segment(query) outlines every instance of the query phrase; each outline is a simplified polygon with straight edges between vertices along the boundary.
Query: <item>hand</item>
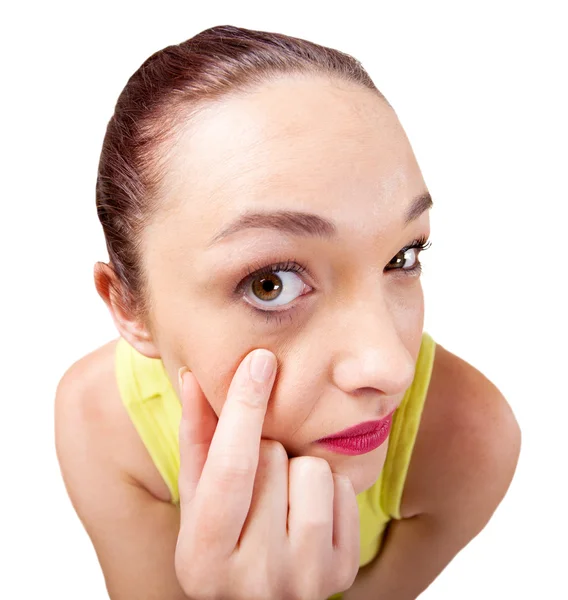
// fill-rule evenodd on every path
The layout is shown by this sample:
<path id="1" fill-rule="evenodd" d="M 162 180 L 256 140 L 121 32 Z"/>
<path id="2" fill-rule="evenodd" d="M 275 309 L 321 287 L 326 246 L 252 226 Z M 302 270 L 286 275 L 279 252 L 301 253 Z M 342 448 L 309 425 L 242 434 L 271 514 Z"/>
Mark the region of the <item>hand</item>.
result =
<path id="1" fill-rule="evenodd" d="M 246 356 L 235 373 L 219 420 L 216 416 L 193 374 L 187 370 L 181 377 L 182 417 L 180 427 L 180 527 L 175 556 L 176 575 L 184 592 L 192 600 L 221 599 L 322 600 L 353 585 L 359 566 L 359 517 L 355 494 L 350 479 L 332 473 L 328 462 L 322 458 L 305 456 L 288 459 L 286 449 L 277 441 L 261 439 L 263 423 L 276 372 L 276 357 L 267 350 L 255 350 Z M 250 357 L 269 357 L 274 367 L 266 382 L 257 382 L 249 376 Z"/>

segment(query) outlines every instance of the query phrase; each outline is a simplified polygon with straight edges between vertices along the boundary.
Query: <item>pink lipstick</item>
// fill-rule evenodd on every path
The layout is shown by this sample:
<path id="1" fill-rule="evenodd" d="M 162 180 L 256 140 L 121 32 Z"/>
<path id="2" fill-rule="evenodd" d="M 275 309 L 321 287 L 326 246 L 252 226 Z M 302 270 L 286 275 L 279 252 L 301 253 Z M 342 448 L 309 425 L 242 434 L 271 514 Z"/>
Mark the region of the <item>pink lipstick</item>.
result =
<path id="1" fill-rule="evenodd" d="M 319 439 L 314 442 L 324 446 L 329 450 L 343 454 L 352 455 L 360 455 L 371 451 L 382 445 L 387 438 L 390 432 L 394 410 L 385 419 L 364 422 L 327 437 Z"/>

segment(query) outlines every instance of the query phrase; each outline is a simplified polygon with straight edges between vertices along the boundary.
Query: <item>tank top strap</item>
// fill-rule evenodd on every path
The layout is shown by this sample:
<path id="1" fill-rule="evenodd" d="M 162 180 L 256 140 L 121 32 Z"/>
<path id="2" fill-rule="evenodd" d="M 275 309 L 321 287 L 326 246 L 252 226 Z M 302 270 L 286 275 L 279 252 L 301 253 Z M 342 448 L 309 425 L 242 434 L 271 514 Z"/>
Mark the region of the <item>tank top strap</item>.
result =
<path id="1" fill-rule="evenodd" d="M 401 519 L 400 508 L 403 490 L 429 386 L 434 362 L 436 344 L 434 340 L 427 332 L 423 332 L 421 346 L 417 359 L 414 378 L 393 418 L 386 460 L 383 469 L 380 490 L 380 505 L 390 518 Z"/>

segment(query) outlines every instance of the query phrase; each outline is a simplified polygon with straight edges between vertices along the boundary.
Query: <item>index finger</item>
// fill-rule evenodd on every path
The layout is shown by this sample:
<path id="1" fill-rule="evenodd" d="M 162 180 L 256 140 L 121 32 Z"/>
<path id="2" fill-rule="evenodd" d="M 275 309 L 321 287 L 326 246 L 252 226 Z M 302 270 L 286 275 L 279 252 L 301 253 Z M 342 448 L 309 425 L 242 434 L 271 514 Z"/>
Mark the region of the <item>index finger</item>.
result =
<path id="1" fill-rule="evenodd" d="M 269 350 L 258 349 L 248 354 L 240 364 L 232 380 L 209 450 L 195 498 L 201 521 L 206 529 L 208 549 L 216 553 L 232 553 L 238 541 L 251 504 L 256 472 L 258 467 L 261 435 L 268 401 L 276 373 L 276 358 Z M 255 374 L 264 375 L 264 380 L 254 379 Z"/>
<path id="2" fill-rule="evenodd" d="M 179 375 L 180 379 L 180 398 L 182 406 L 182 411 L 179 430 L 179 444 L 180 466 L 178 480 L 179 499 L 182 518 L 185 519 L 185 513 L 191 512 L 191 505 L 206 461 L 210 443 L 213 437 L 218 421 L 216 414 L 204 394 L 194 374 L 185 368 L 185 374 L 181 368 Z"/>

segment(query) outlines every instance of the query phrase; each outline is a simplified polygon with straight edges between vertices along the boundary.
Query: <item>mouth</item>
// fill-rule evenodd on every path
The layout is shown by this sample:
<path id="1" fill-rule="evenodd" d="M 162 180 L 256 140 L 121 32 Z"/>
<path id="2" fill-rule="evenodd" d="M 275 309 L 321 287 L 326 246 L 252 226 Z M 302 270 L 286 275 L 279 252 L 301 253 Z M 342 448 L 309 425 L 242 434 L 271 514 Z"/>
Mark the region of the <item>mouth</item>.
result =
<path id="1" fill-rule="evenodd" d="M 330 450 L 341 454 L 354 455 L 364 454 L 377 448 L 385 442 L 390 432 L 394 410 L 385 419 L 364 422 L 327 437 L 319 439 L 314 442 L 323 446 Z"/>

